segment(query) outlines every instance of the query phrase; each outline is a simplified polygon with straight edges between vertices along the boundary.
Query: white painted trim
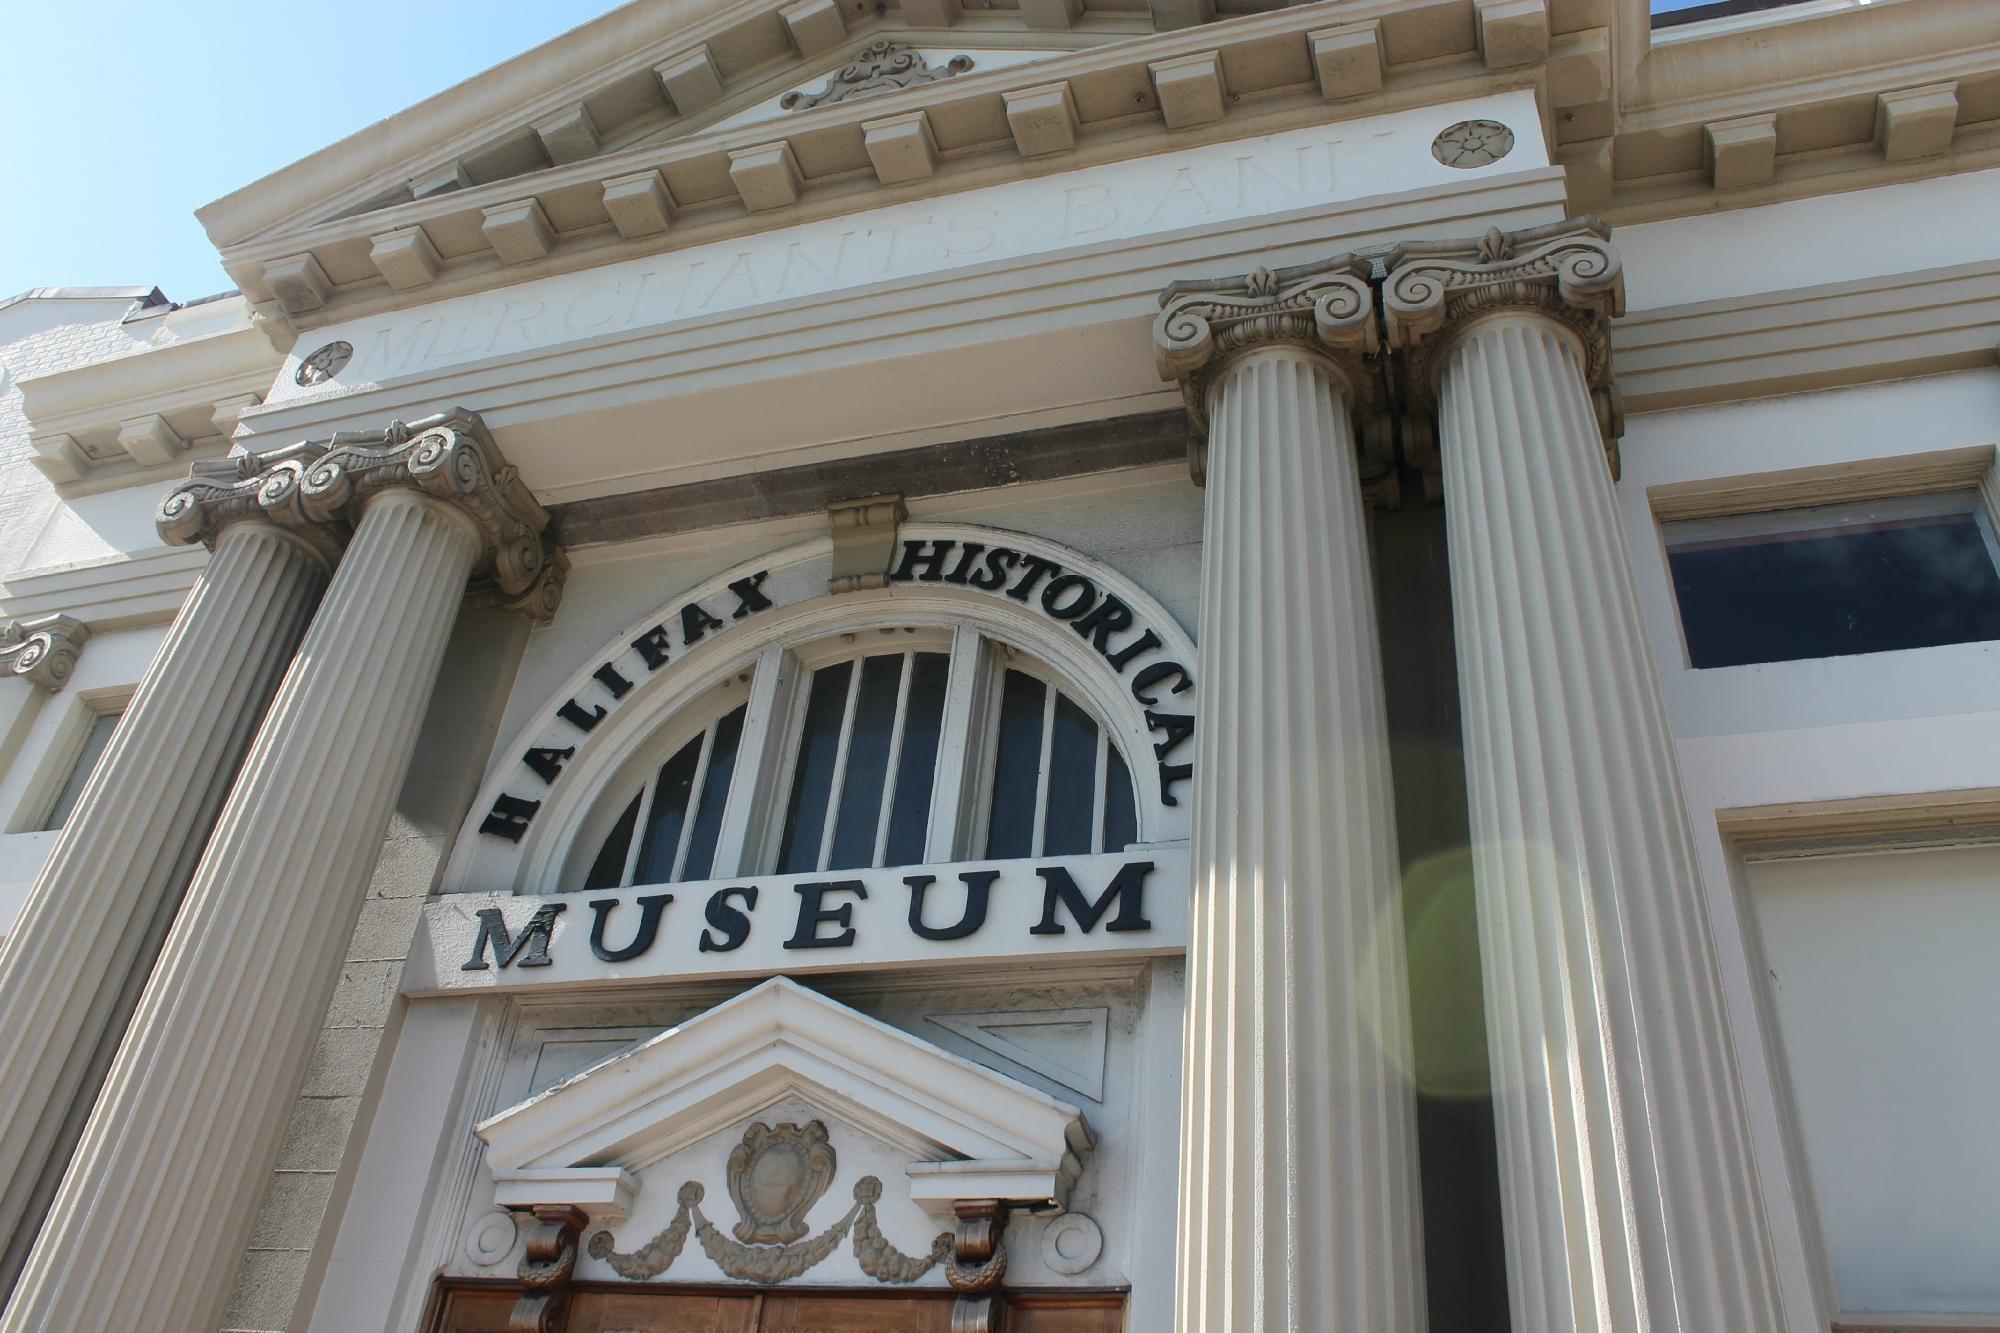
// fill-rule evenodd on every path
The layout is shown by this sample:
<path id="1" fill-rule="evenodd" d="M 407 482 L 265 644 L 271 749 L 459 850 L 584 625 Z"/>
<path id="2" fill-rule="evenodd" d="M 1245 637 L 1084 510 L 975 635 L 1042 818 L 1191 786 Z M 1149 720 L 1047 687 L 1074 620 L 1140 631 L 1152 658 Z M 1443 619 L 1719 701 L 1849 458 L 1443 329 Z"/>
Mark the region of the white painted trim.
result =
<path id="1" fill-rule="evenodd" d="M 575 1204 L 603 1217 L 628 1213 L 644 1168 L 791 1094 L 801 1096 L 911 1154 L 912 1199 L 946 1215 L 956 1198 L 994 1197 L 1041 1204 L 1063 1202 L 1092 1140 L 1081 1111 L 1002 1074 L 983 1068 L 779 976 L 480 1123 L 474 1130 L 488 1145 L 487 1161 L 507 1205 Z"/>
<path id="2" fill-rule="evenodd" d="M 597 727 L 583 736 L 567 731 L 577 750 L 554 786 L 523 785 L 520 755 L 565 728 L 556 712 L 567 699 L 596 699 L 602 692 L 592 674 L 603 661 L 635 662 L 630 641 L 692 601 L 722 606 L 729 582 L 766 569 L 773 579 L 831 559 L 831 538 L 820 537 L 747 562 L 709 580 L 629 626 L 557 687 L 497 757 L 461 829 L 444 883 L 448 892 L 556 893 L 579 855 L 584 833 L 609 827 L 600 806 L 606 793 L 630 781 L 661 727 L 707 690 L 771 652 L 838 633 L 887 626 L 969 626 L 1002 643 L 1012 643 L 1044 663 L 1074 698 L 1111 730 L 1132 765 L 1140 843 L 1178 843 L 1188 838 L 1188 805 L 1166 806 L 1142 761 L 1152 750 L 1152 736 L 1126 682 L 1085 640 L 1056 621 L 998 595 L 939 583 L 894 583 L 882 590 L 820 597 L 758 613 L 738 626 L 717 632 L 653 673 L 631 665 L 634 688 Z M 906 524 L 904 540 L 967 539 L 1035 554 L 1090 577 L 1102 591 L 1116 595 L 1164 642 L 1132 665 L 1171 659 L 1197 671 L 1196 647 L 1165 608 L 1121 573 L 1091 556 L 1027 534 L 968 525 Z M 479 832 L 479 826 L 500 794 L 517 789 L 539 795 L 544 802 L 518 846 Z M 764 738 L 767 777 L 732 792 L 727 824 L 742 819 L 749 848 L 760 847 L 753 809 L 737 810 L 761 781 L 770 792 L 785 789 L 785 756 L 770 753 L 792 729 L 775 729 Z M 1198 708 L 1199 687 L 1173 697 L 1175 708 L 1191 712 Z M 760 870 L 764 862 L 738 863 L 727 871 L 719 856 L 716 874 Z M 742 755 L 753 750 L 747 728 Z"/>

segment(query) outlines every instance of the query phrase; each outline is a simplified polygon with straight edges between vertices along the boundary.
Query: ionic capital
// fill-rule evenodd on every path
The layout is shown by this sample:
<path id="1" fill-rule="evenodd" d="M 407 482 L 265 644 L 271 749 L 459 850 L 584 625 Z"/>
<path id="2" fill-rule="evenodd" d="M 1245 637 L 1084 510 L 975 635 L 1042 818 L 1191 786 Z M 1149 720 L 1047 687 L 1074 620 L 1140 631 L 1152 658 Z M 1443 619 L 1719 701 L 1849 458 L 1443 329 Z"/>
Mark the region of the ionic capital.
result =
<path id="1" fill-rule="evenodd" d="M 324 442 L 301 442 L 260 454 L 243 454 L 192 462 L 189 476 L 164 497 L 155 514 L 159 536 L 169 545 L 204 545 L 213 551 L 224 530 L 243 523 L 259 523 L 284 531 L 319 556 L 329 569 L 336 563 L 349 535 L 346 526 L 307 512 L 301 502 L 302 474 L 327 451 Z"/>
<path id="2" fill-rule="evenodd" d="M 1380 348 L 1369 260 L 1345 254 L 1326 261 L 1275 270 L 1260 267 L 1247 274 L 1229 278 L 1177 281 L 1160 293 L 1160 312 L 1153 325 L 1157 365 L 1162 379 L 1180 381 L 1193 428 L 1189 465 L 1198 483 L 1203 479 L 1210 389 L 1233 362 L 1261 348 L 1289 345 L 1309 350 L 1336 367 L 1347 384 L 1364 439 L 1373 440 L 1386 432 L 1369 428 L 1380 415 L 1378 379 L 1366 360 Z"/>
<path id="3" fill-rule="evenodd" d="M 1442 358 L 1457 334 L 1483 317 L 1500 312 L 1531 312 L 1553 321 L 1574 336 L 1581 348 L 1583 369 L 1614 471 L 1616 441 L 1623 433 L 1623 416 L 1612 374 L 1609 321 L 1624 312 L 1623 264 L 1609 241 L 1610 227 L 1592 215 L 1513 232 L 1492 228 L 1478 238 L 1399 244 L 1387 258 L 1388 274 L 1383 286 L 1383 312 L 1389 345 L 1403 353 L 1405 371 L 1399 376 L 1407 413 L 1421 419 L 1434 415 Z"/>
<path id="4" fill-rule="evenodd" d="M 162 537 L 170 543 L 210 545 L 230 523 L 261 519 L 293 532 L 335 560 L 372 496 L 392 488 L 410 488 L 457 509 L 476 525 L 483 537 L 483 553 L 471 581 L 467 600 L 474 606 L 504 605 L 547 620 L 558 604 L 568 561 L 548 538 L 549 515 L 501 455 L 477 413 L 456 409 L 412 423 L 394 422 L 380 432 L 338 433 L 328 441 L 302 443 L 272 452 L 196 464 L 192 476 L 163 501 L 157 520 Z"/>
<path id="5" fill-rule="evenodd" d="M 83 622 L 67 615 L 53 614 L 0 624 L 0 676 L 17 676 L 52 693 L 61 689 L 72 673 L 80 650 L 90 636 L 90 630 Z"/>

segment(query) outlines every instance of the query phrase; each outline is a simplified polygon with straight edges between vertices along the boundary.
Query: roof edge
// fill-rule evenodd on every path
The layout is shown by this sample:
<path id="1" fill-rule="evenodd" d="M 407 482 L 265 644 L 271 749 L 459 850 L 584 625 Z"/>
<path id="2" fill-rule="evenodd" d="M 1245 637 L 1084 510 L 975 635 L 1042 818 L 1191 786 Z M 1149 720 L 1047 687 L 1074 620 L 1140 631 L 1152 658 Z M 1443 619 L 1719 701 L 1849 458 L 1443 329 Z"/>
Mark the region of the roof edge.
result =
<path id="1" fill-rule="evenodd" d="M 639 46 L 733 9 L 732 0 L 631 0 L 627 4 L 476 74 L 194 210 L 218 250 L 237 244 L 283 222 L 337 192 L 361 184 L 379 172 L 609 64 Z"/>

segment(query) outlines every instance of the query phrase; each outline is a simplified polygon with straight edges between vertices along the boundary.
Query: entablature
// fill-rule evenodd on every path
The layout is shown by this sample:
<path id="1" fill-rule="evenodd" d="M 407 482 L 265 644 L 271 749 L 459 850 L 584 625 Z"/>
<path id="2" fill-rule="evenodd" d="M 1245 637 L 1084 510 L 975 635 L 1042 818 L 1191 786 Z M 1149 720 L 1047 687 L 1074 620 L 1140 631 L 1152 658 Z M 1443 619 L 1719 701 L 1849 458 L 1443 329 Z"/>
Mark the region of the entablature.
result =
<path id="1" fill-rule="evenodd" d="M 67 496 L 180 475 L 190 458 L 219 452 L 227 446 L 241 412 L 260 403 L 285 359 L 240 297 L 168 313 L 181 327 L 162 323 L 134 351 L 23 378 L 20 387 L 31 435 L 32 463 Z"/>
<path id="2" fill-rule="evenodd" d="M 1984 0 L 1843 0 L 1653 31 L 1645 0 L 1330 0 L 1266 11 L 1251 1 L 1114 8 L 1070 0 L 1023 0 L 1017 10 L 912 1 L 878 13 L 819 0 L 727 7 L 668 31 L 653 13 L 618 13 L 473 82 L 457 110 L 425 103 L 397 120 L 438 129 L 426 151 L 385 162 L 388 136 L 367 133 L 202 211 L 232 273 L 258 303 L 299 329 L 795 223 L 1190 145 L 1532 87 L 1556 160 L 1567 169 L 1570 213 L 1599 212 L 1617 224 L 1890 183 L 2000 163 L 2000 12 Z M 936 76 L 873 95 L 814 102 L 812 92 L 882 43 L 920 58 Z M 588 63 L 616 25 L 624 54 L 614 64 Z M 350 182 L 334 194 L 311 191 L 312 169 Z M 973 67 L 946 74 L 958 54 Z"/>

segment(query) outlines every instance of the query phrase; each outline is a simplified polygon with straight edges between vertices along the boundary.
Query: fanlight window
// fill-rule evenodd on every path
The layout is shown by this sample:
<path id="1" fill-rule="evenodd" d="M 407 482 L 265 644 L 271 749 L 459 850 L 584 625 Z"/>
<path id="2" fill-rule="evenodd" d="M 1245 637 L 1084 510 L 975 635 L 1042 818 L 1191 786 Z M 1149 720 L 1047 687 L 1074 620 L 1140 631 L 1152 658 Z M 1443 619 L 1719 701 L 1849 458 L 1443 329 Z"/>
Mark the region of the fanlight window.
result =
<path id="1" fill-rule="evenodd" d="M 1137 838 L 1137 810 L 1130 768 L 1110 730 L 1037 659 L 972 630 L 890 628 L 843 634 L 805 646 L 767 651 L 753 666 L 670 721 L 637 789 L 616 786 L 598 816 L 617 811 L 594 847 L 586 845 L 575 887 L 587 890 L 699 880 L 738 873 L 839 871 L 975 858 L 995 859 L 1124 850 Z"/>

